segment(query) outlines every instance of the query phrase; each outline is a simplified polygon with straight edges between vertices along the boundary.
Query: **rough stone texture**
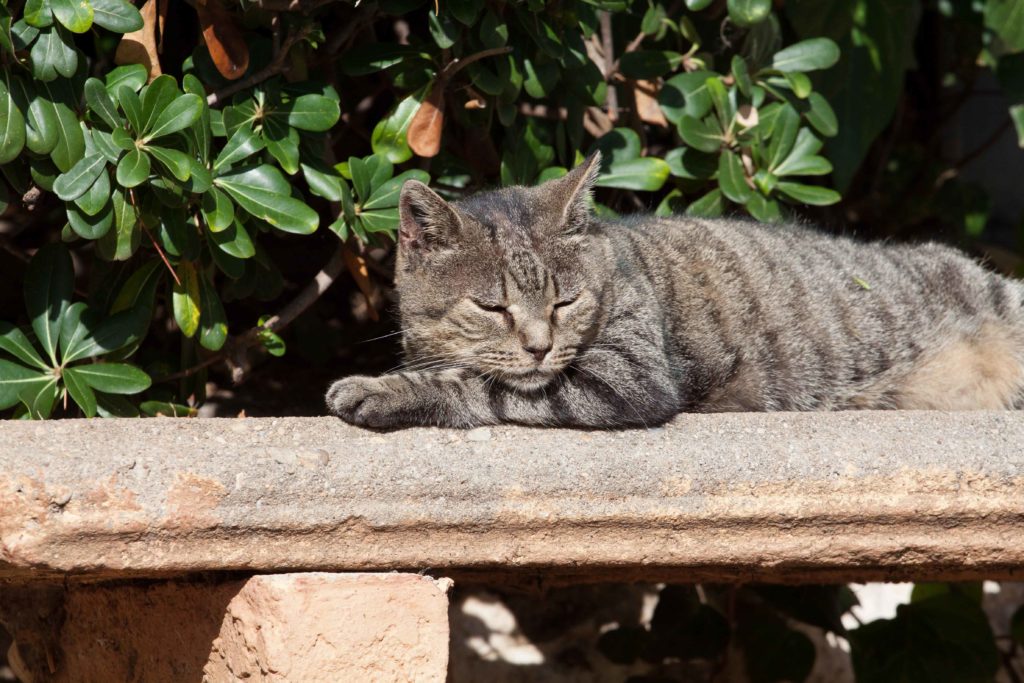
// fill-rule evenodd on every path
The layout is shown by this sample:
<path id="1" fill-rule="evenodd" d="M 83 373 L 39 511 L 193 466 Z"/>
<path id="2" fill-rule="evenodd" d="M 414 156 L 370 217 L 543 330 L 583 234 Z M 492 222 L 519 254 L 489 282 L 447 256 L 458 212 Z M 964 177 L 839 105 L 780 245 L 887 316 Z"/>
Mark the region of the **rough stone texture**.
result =
<path id="1" fill-rule="evenodd" d="M 99 420 L 0 424 L 0 578 L 13 582 L 66 578 L 84 580 L 166 576 L 206 570 L 426 570 L 460 579 L 511 572 L 526 580 L 822 580 L 1014 578 L 1024 573 L 1024 413 L 861 412 L 857 413 L 683 415 L 664 429 L 602 432 L 492 427 L 487 435 L 421 428 L 386 434 L 352 428 L 334 419 Z"/>
<path id="2" fill-rule="evenodd" d="M 340 681 L 445 681 L 448 661 L 448 590 L 452 582 L 407 574 L 337 574 L 311 573 L 256 576 L 247 580 L 207 581 L 163 581 L 146 584 L 74 584 L 64 594 L 64 619 L 40 665 L 20 669 L 25 680 L 65 683 L 109 683 L 113 681 L 144 681 L 148 683 L 232 683 L 243 680 L 253 683 L 336 683 Z M 34 651 L 33 645 L 22 645 L 23 633 L 14 632 L 20 650 Z"/>

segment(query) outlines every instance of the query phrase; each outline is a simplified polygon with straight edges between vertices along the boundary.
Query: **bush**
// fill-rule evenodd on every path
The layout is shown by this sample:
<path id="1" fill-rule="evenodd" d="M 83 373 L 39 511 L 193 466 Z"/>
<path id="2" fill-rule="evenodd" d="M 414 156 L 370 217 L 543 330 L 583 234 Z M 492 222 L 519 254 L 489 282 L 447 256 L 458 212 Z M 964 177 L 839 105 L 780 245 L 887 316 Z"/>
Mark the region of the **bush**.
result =
<path id="1" fill-rule="evenodd" d="M 455 0 L 435 6 L 412 0 L 351 3 L 320 0 L 207 1 L 192 7 L 147 1 L 139 10 L 124 0 L 29 0 L 0 7 L 0 170 L 5 222 L 0 242 L 10 254 L 30 262 L 23 278 L 25 308 L 13 296 L 0 301 L 0 408 L 14 416 L 190 414 L 203 399 L 207 371 L 227 365 L 240 380 L 254 351 L 285 352 L 280 332 L 346 269 L 369 296 L 396 227 L 398 194 L 403 180 L 417 177 L 453 198 L 495 184 L 534 183 L 563 174 L 593 148 L 604 151 L 598 210 L 607 214 L 640 209 L 708 216 L 737 212 L 772 222 L 844 200 L 839 210 L 816 209 L 824 223 L 869 221 L 875 234 L 921 232 L 970 239 L 981 234 L 991 203 L 984 191 L 959 180 L 931 150 L 942 122 L 908 128 L 902 121 L 970 93 L 969 85 L 986 69 L 998 75 L 1019 132 L 1024 137 L 1024 0 L 922 3 L 873 0 L 705 0 L 580 0 L 495 3 Z M 925 56 L 941 87 L 903 89 L 906 75 Z M 910 40 L 924 20 L 951 43 L 940 48 Z M 293 262 L 325 264 L 315 280 L 307 267 L 297 283 Z"/>

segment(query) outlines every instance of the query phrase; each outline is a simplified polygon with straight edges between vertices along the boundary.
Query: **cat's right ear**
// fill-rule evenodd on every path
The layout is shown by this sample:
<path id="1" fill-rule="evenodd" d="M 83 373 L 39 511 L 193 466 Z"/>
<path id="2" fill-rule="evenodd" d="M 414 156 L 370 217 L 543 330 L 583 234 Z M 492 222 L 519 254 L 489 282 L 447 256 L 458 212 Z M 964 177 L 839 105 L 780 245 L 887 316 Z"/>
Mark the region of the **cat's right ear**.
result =
<path id="1" fill-rule="evenodd" d="M 427 251 L 452 244 L 462 228 L 462 222 L 456 210 L 426 185 L 416 180 L 407 180 L 401 190 L 399 206 L 400 217 L 399 238 L 399 245 L 406 253 Z"/>

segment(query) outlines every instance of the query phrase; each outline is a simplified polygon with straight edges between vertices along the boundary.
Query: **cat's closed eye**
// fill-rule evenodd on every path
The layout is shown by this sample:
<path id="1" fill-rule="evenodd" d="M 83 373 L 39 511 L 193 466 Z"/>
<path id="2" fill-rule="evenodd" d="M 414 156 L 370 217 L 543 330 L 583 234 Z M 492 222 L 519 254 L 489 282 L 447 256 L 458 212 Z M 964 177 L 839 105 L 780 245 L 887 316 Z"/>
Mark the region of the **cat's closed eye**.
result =
<path id="1" fill-rule="evenodd" d="M 470 301 L 476 306 L 484 311 L 502 313 L 507 312 L 507 307 L 503 305 L 499 304 L 484 302 L 472 299 Z"/>

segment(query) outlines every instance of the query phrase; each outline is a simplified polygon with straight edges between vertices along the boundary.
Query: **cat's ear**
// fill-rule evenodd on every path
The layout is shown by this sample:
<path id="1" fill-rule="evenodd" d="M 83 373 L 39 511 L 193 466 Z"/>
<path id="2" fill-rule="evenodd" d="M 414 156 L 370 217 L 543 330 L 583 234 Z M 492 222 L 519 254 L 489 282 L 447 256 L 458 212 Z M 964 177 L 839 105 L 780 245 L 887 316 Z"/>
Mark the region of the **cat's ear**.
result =
<path id="1" fill-rule="evenodd" d="M 408 179 L 403 185 L 400 196 L 399 208 L 400 214 L 399 241 L 400 248 L 409 251 L 428 251 L 433 248 L 449 245 L 454 242 L 462 227 L 462 221 L 454 208 L 422 182 Z"/>
<path id="2" fill-rule="evenodd" d="M 549 183 L 551 195 L 560 212 L 561 219 L 559 228 L 563 235 L 577 235 L 584 232 L 589 221 L 592 190 L 601 168 L 601 155 L 599 151 L 594 151 L 583 162 L 566 175 Z"/>

